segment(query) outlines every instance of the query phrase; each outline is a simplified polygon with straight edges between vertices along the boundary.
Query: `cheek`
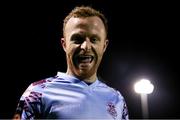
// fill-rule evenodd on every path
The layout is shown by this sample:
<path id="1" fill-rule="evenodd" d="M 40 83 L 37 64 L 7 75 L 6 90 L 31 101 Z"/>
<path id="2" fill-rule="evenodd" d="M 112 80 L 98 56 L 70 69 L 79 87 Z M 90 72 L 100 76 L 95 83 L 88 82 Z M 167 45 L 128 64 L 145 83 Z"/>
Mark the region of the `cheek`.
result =
<path id="1" fill-rule="evenodd" d="M 97 46 L 96 49 L 97 54 L 100 56 L 104 53 L 104 48 L 101 46 Z"/>
<path id="2" fill-rule="evenodd" d="M 72 58 L 77 48 L 77 46 L 75 45 L 69 45 L 67 49 L 66 53 L 68 56 L 68 57 Z"/>

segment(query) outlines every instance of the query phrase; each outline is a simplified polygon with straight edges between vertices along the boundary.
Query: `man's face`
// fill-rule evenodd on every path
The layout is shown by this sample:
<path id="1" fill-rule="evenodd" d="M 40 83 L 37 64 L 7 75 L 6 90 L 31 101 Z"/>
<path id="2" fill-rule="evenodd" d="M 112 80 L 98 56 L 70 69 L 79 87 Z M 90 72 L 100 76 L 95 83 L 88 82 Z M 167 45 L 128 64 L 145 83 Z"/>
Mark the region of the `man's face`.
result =
<path id="1" fill-rule="evenodd" d="M 108 40 L 106 40 L 106 34 L 104 25 L 100 18 L 96 17 L 77 18 L 71 17 L 73 18 L 70 18 L 65 27 L 64 32 L 64 38 L 62 38 L 61 42 L 64 49 L 66 53 L 68 67 L 67 71 L 71 74 L 81 78 L 87 78 L 96 75 L 97 70 L 108 43 Z"/>

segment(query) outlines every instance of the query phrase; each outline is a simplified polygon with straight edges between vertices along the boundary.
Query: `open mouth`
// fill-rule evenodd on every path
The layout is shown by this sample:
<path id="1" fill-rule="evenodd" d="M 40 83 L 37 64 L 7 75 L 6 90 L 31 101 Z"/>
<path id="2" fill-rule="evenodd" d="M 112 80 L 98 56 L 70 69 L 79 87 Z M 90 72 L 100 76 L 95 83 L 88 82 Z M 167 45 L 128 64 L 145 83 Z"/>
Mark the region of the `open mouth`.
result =
<path id="1" fill-rule="evenodd" d="M 91 55 L 82 55 L 78 56 L 78 62 L 81 63 L 91 63 L 93 61 L 94 57 Z"/>

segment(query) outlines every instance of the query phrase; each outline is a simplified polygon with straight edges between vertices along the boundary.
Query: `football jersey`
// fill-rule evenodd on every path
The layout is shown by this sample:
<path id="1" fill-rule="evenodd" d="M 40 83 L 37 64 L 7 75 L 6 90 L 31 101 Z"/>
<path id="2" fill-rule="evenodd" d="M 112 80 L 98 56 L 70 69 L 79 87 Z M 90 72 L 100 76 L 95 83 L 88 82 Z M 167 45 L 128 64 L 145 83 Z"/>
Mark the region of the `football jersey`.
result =
<path id="1" fill-rule="evenodd" d="M 17 113 L 21 114 L 21 119 L 49 119 L 82 120 L 115 120 L 128 119 L 128 112 L 126 104 L 124 99 L 120 92 L 108 86 L 104 83 L 98 80 L 98 79 L 93 83 L 89 85 L 75 77 L 66 74 L 61 72 L 58 72 L 57 76 L 48 78 L 32 83 L 23 94 L 20 99 L 17 109 Z"/>

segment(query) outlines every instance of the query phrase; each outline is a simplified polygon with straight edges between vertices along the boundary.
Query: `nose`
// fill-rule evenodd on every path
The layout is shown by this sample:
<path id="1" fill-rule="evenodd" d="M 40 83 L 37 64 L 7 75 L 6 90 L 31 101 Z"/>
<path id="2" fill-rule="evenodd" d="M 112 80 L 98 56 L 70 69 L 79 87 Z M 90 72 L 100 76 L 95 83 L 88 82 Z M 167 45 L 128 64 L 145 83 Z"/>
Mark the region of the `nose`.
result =
<path id="1" fill-rule="evenodd" d="M 84 51 L 89 51 L 91 48 L 91 43 L 89 38 L 86 38 L 81 45 L 81 49 L 86 50 Z"/>

